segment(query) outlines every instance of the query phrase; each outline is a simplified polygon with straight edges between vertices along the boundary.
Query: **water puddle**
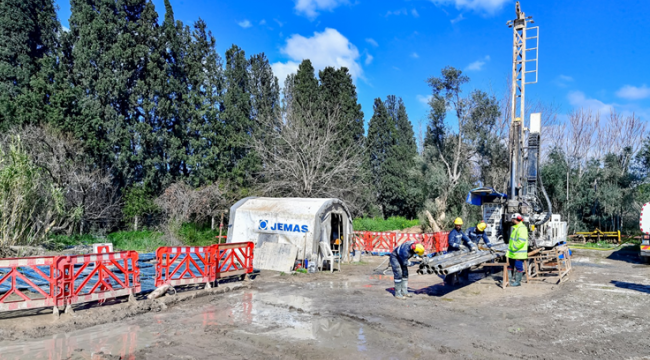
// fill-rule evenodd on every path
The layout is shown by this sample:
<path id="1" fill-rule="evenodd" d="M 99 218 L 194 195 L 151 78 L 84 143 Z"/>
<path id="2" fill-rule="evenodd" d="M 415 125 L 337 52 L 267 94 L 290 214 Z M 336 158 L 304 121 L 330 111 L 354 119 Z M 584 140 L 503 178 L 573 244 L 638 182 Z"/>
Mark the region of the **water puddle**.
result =
<path id="1" fill-rule="evenodd" d="M 326 299 L 314 299 L 302 296 L 246 291 L 242 293 L 231 293 L 225 299 L 228 304 L 224 306 L 222 301 L 218 304 L 194 308 L 190 304 L 182 305 L 167 313 L 151 315 L 151 319 L 135 319 L 118 323 L 102 325 L 37 340 L 16 342 L 0 341 L 0 360 L 27 359 L 85 359 L 94 360 L 105 359 L 106 355 L 119 356 L 123 359 L 135 359 L 136 351 L 149 347 L 154 347 L 171 339 L 179 332 L 191 337 L 214 336 L 211 332 L 221 332 L 225 330 L 250 337 L 264 337 L 278 344 L 300 342 L 307 342 L 328 350 L 334 343 L 338 347 L 365 353 L 368 357 L 373 355 L 367 349 L 380 348 L 391 338 L 384 332 L 369 327 L 367 323 L 325 313 L 321 315 L 319 309 L 326 306 L 316 306 L 315 302 L 326 304 Z"/>

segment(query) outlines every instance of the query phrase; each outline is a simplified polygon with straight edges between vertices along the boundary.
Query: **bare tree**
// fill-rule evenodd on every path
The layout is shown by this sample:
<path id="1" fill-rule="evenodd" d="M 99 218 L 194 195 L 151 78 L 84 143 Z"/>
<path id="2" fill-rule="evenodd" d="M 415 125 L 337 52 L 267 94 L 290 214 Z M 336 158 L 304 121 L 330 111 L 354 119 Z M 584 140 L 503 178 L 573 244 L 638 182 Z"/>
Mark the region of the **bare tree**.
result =
<path id="1" fill-rule="evenodd" d="M 218 211 L 226 208 L 231 200 L 224 196 L 225 191 L 223 187 L 220 183 L 216 183 L 197 189 L 191 187 L 185 183 L 175 183 L 166 188 L 162 195 L 157 198 L 155 202 L 162 210 L 167 220 L 163 223 L 163 231 L 168 241 L 173 244 L 179 243 L 178 234 L 183 223 L 191 222 L 198 223 L 204 223 L 212 218 Z"/>
<path id="2" fill-rule="evenodd" d="M 356 145 L 342 146 L 338 140 L 349 127 L 342 123 L 346 117 L 340 116 L 339 104 L 322 104 L 317 108 L 317 104 L 310 103 L 303 106 L 294 100 L 281 112 L 281 118 L 269 117 L 260 119 L 262 127 L 269 130 L 255 136 L 253 147 L 262 161 L 259 189 L 263 194 L 274 196 L 318 198 L 327 198 L 332 197 L 344 199 L 353 208 L 359 209 L 359 197 L 365 185 L 362 178 L 363 149 Z"/>

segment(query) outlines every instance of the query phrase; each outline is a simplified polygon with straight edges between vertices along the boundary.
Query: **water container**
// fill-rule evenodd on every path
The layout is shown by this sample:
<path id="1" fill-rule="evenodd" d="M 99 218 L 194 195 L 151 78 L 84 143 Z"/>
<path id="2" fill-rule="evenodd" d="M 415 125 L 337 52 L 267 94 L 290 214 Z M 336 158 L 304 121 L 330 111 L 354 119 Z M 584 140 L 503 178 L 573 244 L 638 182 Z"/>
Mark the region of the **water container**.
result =
<path id="1" fill-rule="evenodd" d="M 310 273 L 314 273 L 318 270 L 316 268 L 316 264 L 314 262 L 310 262 L 308 266 L 308 272 Z"/>

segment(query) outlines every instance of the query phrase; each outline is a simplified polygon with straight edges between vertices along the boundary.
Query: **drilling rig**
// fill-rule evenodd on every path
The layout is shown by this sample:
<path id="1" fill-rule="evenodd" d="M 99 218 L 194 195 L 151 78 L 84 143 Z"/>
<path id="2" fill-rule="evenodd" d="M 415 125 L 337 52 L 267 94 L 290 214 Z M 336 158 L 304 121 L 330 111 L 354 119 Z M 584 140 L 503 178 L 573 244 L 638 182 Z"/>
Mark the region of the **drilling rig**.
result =
<path id="1" fill-rule="evenodd" d="M 525 124 L 525 93 L 526 85 L 538 83 L 539 26 L 532 27 L 528 25 L 534 23 L 532 16 L 526 16 L 517 1 L 516 6 L 516 18 L 507 22 L 508 26 L 513 29 L 512 86 L 510 113 L 511 120 L 508 140 L 509 162 L 509 176 L 506 193 L 500 193 L 491 188 L 485 187 L 472 190 L 467 199 L 468 203 L 482 206 L 483 218 L 487 224 L 486 233 L 492 243 L 503 243 L 503 239 L 509 238 L 511 224 L 510 219 L 512 214 L 519 213 L 524 217 L 524 223 L 529 227 L 529 249 L 540 247 L 553 247 L 567 238 L 567 222 L 562 222 L 559 214 L 553 214 L 551 202 L 544 188 L 539 170 L 542 129 L 542 113 L 531 113 L 527 128 Z"/>

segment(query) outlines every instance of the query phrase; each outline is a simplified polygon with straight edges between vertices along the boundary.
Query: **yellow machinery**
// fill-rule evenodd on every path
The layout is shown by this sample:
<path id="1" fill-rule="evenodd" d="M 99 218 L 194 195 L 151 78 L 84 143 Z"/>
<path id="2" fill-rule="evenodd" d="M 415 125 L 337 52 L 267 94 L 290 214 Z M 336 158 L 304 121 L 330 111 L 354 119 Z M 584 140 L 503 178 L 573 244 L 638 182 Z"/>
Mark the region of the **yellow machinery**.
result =
<path id="1" fill-rule="evenodd" d="M 604 241 L 609 241 L 613 242 L 616 241 L 619 245 L 621 242 L 621 236 L 620 231 L 604 232 L 597 228 L 592 232 L 576 232 L 575 235 L 584 242 L 588 241 L 592 242 L 593 241 L 597 242 Z"/>

